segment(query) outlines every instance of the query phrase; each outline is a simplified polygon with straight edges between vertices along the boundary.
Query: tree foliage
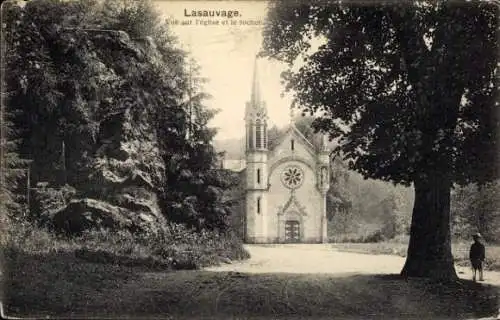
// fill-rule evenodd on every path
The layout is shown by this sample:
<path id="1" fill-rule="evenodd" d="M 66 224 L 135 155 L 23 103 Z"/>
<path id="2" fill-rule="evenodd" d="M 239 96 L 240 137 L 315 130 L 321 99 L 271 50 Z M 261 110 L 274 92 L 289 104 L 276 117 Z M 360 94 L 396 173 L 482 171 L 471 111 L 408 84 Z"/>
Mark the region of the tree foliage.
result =
<path id="1" fill-rule="evenodd" d="M 4 112 L 1 116 L 3 117 L 2 126 L 2 165 L 0 169 L 1 180 L 0 187 L 0 219 L 6 219 L 3 223 L 13 218 L 19 218 L 26 213 L 26 179 L 28 162 L 24 159 L 20 158 L 18 151 L 18 142 L 16 138 L 15 131 L 11 121 L 12 113 Z"/>
<path id="2" fill-rule="evenodd" d="M 18 218 L 26 212 L 26 184 L 22 182 L 26 181 L 28 162 L 20 157 L 19 150 L 18 128 L 14 126 L 13 121 L 16 115 L 16 111 L 6 108 L 6 104 L 13 93 L 9 89 L 6 83 L 5 75 L 7 70 L 4 59 L 12 51 L 3 44 L 1 48 L 2 62 L 1 88 L 0 133 L 1 148 L 0 163 L 0 219 L 2 219 L 2 225 L 5 225 L 9 218 Z M 5 19 L 2 25 L 2 43 L 7 40 L 5 28 L 12 20 Z M 6 7 L 10 4 L 6 4 Z"/>
<path id="3" fill-rule="evenodd" d="M 6 78 L 8 90 L 13 93 L 7 102 L 8 108 L 17 112 L 13 125 L 19 130 L 21 156 L 33 159 L 32 170 L 33 185 L 42 180 L 57 186 L 67 183 L 75 187 L 79 197 L 98 197 L 108 201 L 116 201 L 118 181 L 139 181 L 158 196 L 162 211 L 167 218 L 199 228 L 224 229 L 228 208 L 222 201 L 221 191 L 232 182 L 214 168 L 216 154 L 211 144 L 215 131 L 207 126 L 216 111 L 205 108 L 204 101 L 208 97 L 203 91 L 203 83 L 194 64 L 178 46 L 176 41 L 149 1 L 102 1 L 86 0 L 76 1 L 42 0 L 20 6 L 12 2 L 4 11 L 8 28 L 6 40 L 9 51 L 6 67 L 10 71 Z"/>
<path id="4" fill-rule="evenodd" d="M 500 242 L 500 200 L 498 196 L 500 193 L 500 181 L 496 180 L 485 185 L 471 184 L 465 186 L 457 187 L 452 194 L 451 208 L 452 218 L 452 229 L 455 235 L 460 238 L 470 240 L 471 235 L 479 231 L 487 242 Z"/>
<path id="5" fill-rule="evenodd" d="M 494 4 L 473 1 L 468 3 L 442 2 L 433 4 L 425 2 L 401 5 L 342 5 L 336 1 L 286 2 L 275 1 L 271 4 L 264 44 L 265 54 L 291 64 L 304 58 L 304 64 L 296 71 L 289 70 L 285 75 L 288 90 L 294 93 L 295 102 L 303 111 L 322 114 L 313 124 L 316 129 L 328 131 L 331 138 L 342 138 L 339 147 L 350 161 L 352 167 L 369 177 L 402 182 L 411 182 L 426 168 L 451 168 L 457 181 L 487 180 L 496 175 L 498 116 L 495 103 L 496 81 L 497 24 L 498 10 Z M 316 51 L 311 53 L 312 39 L 321 43 Z"/>
<path id="6" fill-rule="evenodd" d="M 288 63 L 291 68 L 283 74 L 287 90 L 293 92 L 295 105 L 317 117 L 312 126 L 339 140 L 338 148 L 351 167 L 369 178 L 380 179 L 415 186 L 415 199 L 407 260 L 402 272 L 404 276 L 426 276 L 445 279 L 456 278 L 451 252 L 450 233 L 450 192 L 453 182 L 464 184 L 470 182 L 484 183 L 498 177 L 498 144 L 499 120 L 497 96 L 498 6 L 491 3 L 479 1 L 458 2 L 452 1 L 414 1 L 402 4 L 384 3 L 369 5 L 336 1 L 278 1 L 271 2 L 264 34 L 264 49 L 262 54 Z"/>

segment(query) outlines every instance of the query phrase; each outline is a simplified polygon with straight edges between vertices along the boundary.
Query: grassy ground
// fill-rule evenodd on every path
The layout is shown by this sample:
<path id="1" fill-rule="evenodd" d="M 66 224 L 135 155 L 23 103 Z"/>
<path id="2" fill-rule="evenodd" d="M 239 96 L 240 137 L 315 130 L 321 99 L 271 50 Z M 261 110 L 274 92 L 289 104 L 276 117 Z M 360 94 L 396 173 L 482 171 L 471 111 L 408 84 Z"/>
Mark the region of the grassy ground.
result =
<path id="1" fill-rule="evenodd" d="M 102 296 L 101 289 L 117 287 L 127 279 L 145 270 L 193 269 L 217 264 L 227 261 L 249 258 L 249 254 L 244 249 L 240 240 L 229 235 L 223 236 L 213 233 L 196 233 L 179 226 L 173 226 L 169 233 L 161 238 L 142 239 L 133 237 L 130 233 L 104 231 L 89 233 L 71 239 L 57 236 L 42 229 L 32 227 L 27 223 L 20 222 L 9 225 L 7 232 L 0 235 L 0 288 L 5 289 L 4 296 L 0 301 L 12 306 L 14 312 L 34 310 L 59 314 L 72 311 L 78 312 L 84 309 L 75 309 L 79 302 L 89 301 L 90 297 Z M 109 299 L 103 298 L 108 303 L 117 298 L 114 296 Z"/>
<path id="2" fill-rule="evenodd" d="M 188 266 L 194 269 L 217 264 L 224 261 L 247 259 L 250 255 L 244 250 L 242 241 L 232 234 L 222 235 L 212 232 L 204 232 L 198 233 L 187 229 L 180 225 L 172 225 L 167 234 L 144 237 L 137 237 L 127 232 L 97 231 L 83 234 L 78 237 L 68 238 L 54 235 L 46 230 L 34 227 L 26 223 L 16 223 L 10 225 L 7 233 L 0 243 L 0 248 L 8 253 L 17 252 L 28 254 L 39 255 L 58 253 L 73 255 L 79 258 L 92 262 L 115 264 L 127 266 L 145 266 L 154 268 L 159 267 L 166 268 Z"/>
<path id="3" fill-rule="evenodd" d="M 395 275 L 347 275 L 267 273 L 259 274 L 224 272 L 172 270 L 163 267 L 122 265 L 91 262 L 68 252 L 49 252 L 34 254 L 11 250 L 5 252 L 6 269 L 1 285 L 4 290 L 5 309 L 8 315 L 39 318 L 47 316 L 70 317 L 140 317 L 170 319 L 298 319 L 310 318 L 343 319 L 466 319 L 489 316 L 496 313 L 498 305 L 498 288 L 489 285 L 464 281 L 447 284 L 434 283 L 423 279 L 410 279 L 406 281 Z"/>
<path id="4" fill-rule="evenodd" d="M 335 318 L 362 319 L 455 319 L 488 316 L 496 312 L 498 293 L 494 287 L 477 284 L 467 281 L 445 285 L 422 280 L 412 279 L 405 281 L 397 276 L 356 275 L 352 276 L 281 274 L 247 274 L 231 272 L 189 271 L 174 271 L 156 270 L 140 267 L 128 267 L 105 264 L 91 263 L 68 254 L 55 253 L 40 255 L 9 253 L 8 272 L 4 280 L 6 310 L 8 315 L 25 316 L 99 317 L 106 316 L 152 317 L 178 319 L 206 318 L 213 319 L 246 319 L 251 318 L 298 319 L 310 317 L 330 319 Z"/>
<path id="5" fill-rule="evenodd" d="M 360 319 L 456 319 L 489 316 L 495 313 L 498 305 L 498 287 L 465 281 L 448 284 L 432 283 L 426 280 L 410 279 L 406 281 L 397 276 L 300 274 L 272 273 L 258 274 L 227 272 L 173 270 L 164 256 L 151 256 L 153 247 L 140 245 L 126 237 L 112 236 L 108 240 L 98 237 L 69 241 L 57 239 L 39 230 L 17 231 L 3 247 L 0 286 L 3 290 L 0 297 L 7 315 L 39 318 L 47 316 L 68 317 L 140 317 L 169 319 L 258 319 L 262 318 L 283 319 L 323 318 Z M 237 244 L 207 237 L 193 242 L 182 240 L 168 245 L 161 253 L 174 254 L 196 246 L 209 263 L 218 262 L 214 257 L 222 255 L 244 256 L 244 250 Z"/>
<path id="6" fill-rule="evenodd" d="M 336 243 L 331 245 L 340 250 L 350 252 L 376 254 L 391 254 L 405 257 L 407 253 L 408 245 L 407 239 L 398 239 L 390 241 L 385 241 L 373 243 Z M 461 242 L 454 242 L 452 245 L 452 252 L 457 264 L 461 266 L 469 266 L 470 264 L 468 256 L 471 243 Z M 486 257 L 485 270 L 491 270 L 500 271 L 500 245 L 486 245 Z"/>

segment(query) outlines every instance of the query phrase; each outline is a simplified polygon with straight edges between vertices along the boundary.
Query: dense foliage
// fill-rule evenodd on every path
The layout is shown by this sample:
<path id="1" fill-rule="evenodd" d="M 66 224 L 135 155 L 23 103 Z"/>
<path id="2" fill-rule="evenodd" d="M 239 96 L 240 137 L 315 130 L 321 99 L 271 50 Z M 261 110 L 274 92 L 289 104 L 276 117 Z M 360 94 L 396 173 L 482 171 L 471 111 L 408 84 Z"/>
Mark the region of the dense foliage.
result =
<path id="1" fill-rule="evenodd" d="M 457 188 L 453 191 L 451 204 L 452 222 L 452 230 L 455 236 L 470 241 L 470 235 L 480 231 L 486 241 L 500 243 L 500 199 L 498 195 L 500 194 L 500 180 L 495 181 L 484 185 L 471 184 Z"/>
<path id="2" fill-rule="evenodd" d="M 443 2 L 434 5 L 424 2 L 416 2 L 412 5 L 381 5 L 375 6 L 353 5 L 341 5 L 335 1 L 310 3 L 277 1 L 272 3 L 265 35 L 265 54 L 288 63 L 300 62 L 303 57 L 306 63 L 295 72 L 291 70 L 285 74 L 288 90 L 294 90 L 296 105 L 306 112 L 321 112 L 322 117 L 314 122 L 315 129 L 328 131 L 332 138 L 342 137 L 340 147 L 350 161 L 352 167 L 371 177 L 401 182 L 412 182 L 423 168 L 439 166 L 451 167 L 457 180 L 491 179 L 498 167 L 494 165 L 484 166 L 485 161 L 492 165 L 496 155 L 498 115 L 495 111 L 496 37 L 497 7 L 491 4 L 474 2 L 467 4 Z M 322 43 L 314 53 L 308 52 L 314 39 Z M 445 162 L 444 154 L 451 158 Z"/>
<path id="3" fill-rule="evenodd" d="M 10 93 L 5 102 L 8 110 L 15 115 L 11 121 L 18 132 L 20 157 L 31 160 L 31 186 L 43 181 L 56 188 L 68 184 L 76 189 L 76 198 L 93 198 L 117 208 L 123 207 L 140 212 L 151 213 L 159 222 L 158 209 L 165 218 L 199 228 L 226 230 L 229 206 L 222 201 L 222 191 L 232 185 L 232 179 L 215 168 L 216 154 L 211 144 L 215 132 L 206 125 L 216 111 L 207 109 L 202 102 L 208 97 L 202 90 L 203 79 L 199 77 L 196 67 L 178 47 L 176 41 L 148 1 L 76 1 L 42 0 L 19 5 L 12 1 L 3 7 L 6 47 L 6 90 Z"/>
<path id="4" fill-rule="evenodd" d="M 460 3 L 449 1 L 415 1 L 403 4 L 345 4 L 339 1 L 276 1 L 270 3 L 268 22 L 264 34 L 264 55 L 286 62 L 290 67 L 284 76 L 288 91 L 294 92 L 295 104 L 304 111 L 319 116 L 313 124 L 315 129 L 327 132 L 340 141 L 338 149 L 349 162 L 349 166 L 367 177 L 414 185 L 415 198 L 408 255 L 402 274 L 412 276 L 427 276 L 447 279 L 456 278 L 450 246 L 450 191 L 454 181 L 463 184 L 476 181 L 482 184 L 498 177 L 498 142 L 499 122 L 497 97 L 498 7 L 491 3 L 476 1 Z"/>

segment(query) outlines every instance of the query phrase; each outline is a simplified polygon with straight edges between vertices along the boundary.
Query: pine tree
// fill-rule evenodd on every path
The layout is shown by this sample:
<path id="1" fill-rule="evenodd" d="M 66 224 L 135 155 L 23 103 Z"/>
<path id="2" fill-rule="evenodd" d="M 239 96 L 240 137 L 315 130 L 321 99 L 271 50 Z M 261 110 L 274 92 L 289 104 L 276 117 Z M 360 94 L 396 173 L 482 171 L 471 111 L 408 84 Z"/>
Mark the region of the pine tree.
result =
<path id="1" fill-rule="evenodd" d="M 6 221 L 2 221 L 2 226 L 5 227 L 10 219 L 18 220 L 23 218 L 28 208 L 28 198 L 27 193 L 29 168 L 28 170 L 29 162 L 25 159 L 21 159 L 18 151 L 19 139 L 19 133 L 14 126 L 12 120 L 16 114 L 15 108 L 9 107 L 11 99 L 13 93 L 10 89 L 6 82 L 5 75 L 8 69 L 6 65 L 13 55 L 13 50 L 7 46 L 2 46 L 1 52 L 2 60 L 1 66 L 2 70 L 1 89 L 0 132 L 0 217 Z M 6 28 L 9 23 L 14 23 L 19 13 L 15 11 L 10 15 L 4 15 L 2 27 L 2 43 L 11 41 L 12 35 Z M 11 4 L 8 3 L 3 8 L 7 13 Z"/>

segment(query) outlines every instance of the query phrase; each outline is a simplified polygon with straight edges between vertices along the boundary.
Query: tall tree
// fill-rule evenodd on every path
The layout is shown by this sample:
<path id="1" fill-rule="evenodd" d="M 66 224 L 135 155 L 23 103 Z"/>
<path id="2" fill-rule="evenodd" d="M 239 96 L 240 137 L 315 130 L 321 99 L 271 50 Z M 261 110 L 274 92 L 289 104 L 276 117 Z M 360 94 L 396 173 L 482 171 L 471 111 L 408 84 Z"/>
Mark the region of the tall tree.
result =
<path id="1" fill-rule="evenodd" d="M 77 189 L 78 197 L 99 199 L 120 206 L 135 200 L 136 207 L 145 208 L 157 212 L 157 197 L 161 200 L 162 213 L 167 217 L 199 227 L 220 227 L 219 212 L 223 217 L 226 213 L 217 188 L 227 188 L 227 182 L 213 167 L 216 156 L 210 143 L 215 132 L 206 125 L 215 112 L 206 108 L 201 83 L 195 69 L 187 68 L 186 53 L 179 49 L 175 40 L 149 1 L 40 0 L 21 6 L 15 3 L 4 12 L 12 21 L 8 28 L 10 53 L 6 62 L 9 73 L 6 78 L 7 87 L 12 93 L 7 107 L 18 112 L 14 122 L 21 135 L 21 154 L 33 160 L 33 181 L 50 181 L 54 184 L 67 182 Z M 193 177 L 190 188 L 181 183 L 183 175 Z M 62 181 L 55 178 L 61 170 L 65 170 Z M 196 206 L 190 203 L 196 197 Z"/>
<path id="2" fill-rule="evenodd" d="M 19 130 L 15 126 L 13 121 L 17 115 L 16 111 L 6 107 L 10 102 L 15 94 L 7 84 L 9 70 L 6 64 L 8 58 L 15 54 L 13 48 L 9 46 L 2 45 L 1 53 L 2 61 L 1 66 L 2 70 L 1 83 L 0 137 L 0 206 L 1 218 L 21 219 L 25 213 L 27 208 L 26 189 L 27 187 L 26 182 L 29 162 L 25 159 L 22 159 L 19 154 Z M 10 11 L 13 13 L 9 15 L 2 14 L 2 44 L 11 42 L 14 38 L 11 33 L 7 32 L 7 26 L 16 22 L 20 15 L 20 11 L 15 10 L 12 3 L 6 3 L 3 7 L 3 12 Z M 2 227 L 7 224 L 2 222 Z"/>
<path id="3" fill-rule="evenodd" d="M 450 244 L 450 191 L 454 182 L 463 183 L 473 181 L 484 182 L 498 175 L 498 138 L 499 120 L 496 101 L 498 6 L 480 1 L 459 2 L 453 1 L 415 1 L 399 4 L 362 5 L 337 1 L 277 1 L 270 3 L 268 21 L 264 33 L 264 55 L 292 64 L 303 63 L 298 70 L 290 68 L 284 76 L 287 90 L 294 92 L 295 103 L 304 111 L 320 116 L 313 124 L 316 129 L 330 132 L 330 138 L 341 138 L 339 147 L 350 166 L 365 176 L 414 186 L 415 200 L 411 225 L 411 235 L 406 262 L 402 270 L 402 275 L 446 279 L 456 278 Z"/>

